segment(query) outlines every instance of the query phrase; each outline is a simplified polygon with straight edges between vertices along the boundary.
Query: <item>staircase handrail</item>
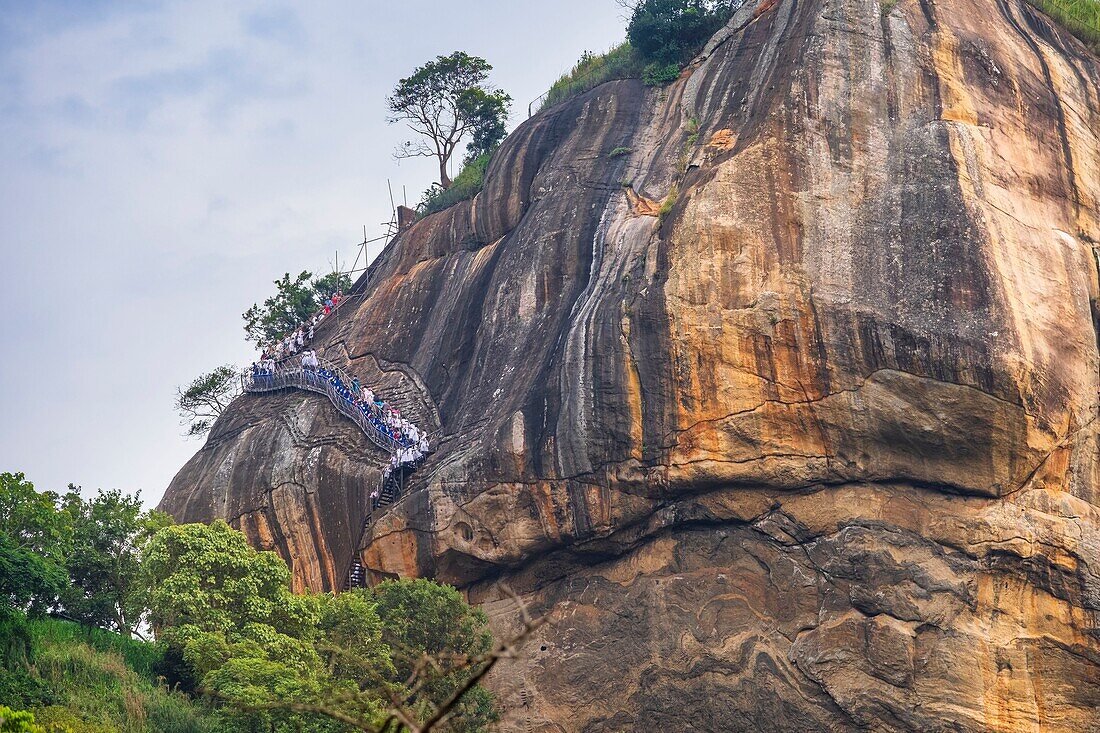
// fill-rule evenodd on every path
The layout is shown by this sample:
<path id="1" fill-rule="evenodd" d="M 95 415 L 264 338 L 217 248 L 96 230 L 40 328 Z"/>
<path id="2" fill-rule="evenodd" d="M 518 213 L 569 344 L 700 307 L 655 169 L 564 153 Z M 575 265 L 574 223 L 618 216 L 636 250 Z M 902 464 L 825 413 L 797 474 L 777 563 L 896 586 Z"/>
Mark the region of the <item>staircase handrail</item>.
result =
<path id="1" fill-rule="evenodd" d="M 273 392 L 288 388 L 296 388 L 326 395 L 339 412 L 355 422 L 374 444 L 391 455 L 397 452 L 398 444 L 394 438 L 378 429 L 361 409 L 346 399 L 331 381 L 319 375 L 321 368 L 337 376 L 341 383 L 350 389 L 352 378 L 347 372 L 329 360 L 318 358 L 319 370 L 309 370 L 299 366 L 294 356 L 276 363 L 273 374 L 266 371 L 256 373 L 250 368 L 243 369 L 241 376 L 242 391 L 253 393 Z M 371 403 L 369 410 L 379 421 L 383 417 L 377 407 Z"/>

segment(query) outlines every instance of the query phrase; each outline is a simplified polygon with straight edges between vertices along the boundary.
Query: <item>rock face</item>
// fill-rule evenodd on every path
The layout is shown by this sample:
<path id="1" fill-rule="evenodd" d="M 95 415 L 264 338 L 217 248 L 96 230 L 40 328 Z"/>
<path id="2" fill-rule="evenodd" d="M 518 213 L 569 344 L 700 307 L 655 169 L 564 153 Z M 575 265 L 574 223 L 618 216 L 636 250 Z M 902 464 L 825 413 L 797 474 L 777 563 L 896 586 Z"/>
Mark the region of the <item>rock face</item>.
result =
<path id="1" fill-rule="evenodd" d="M 302 393 L 238 399 L 169 489 L 162 507 L 184 520 L 232 519 L 260 546 L 277 548 L 290 560 L 298 587 L 338 587 L 354 550 L 374 575 L 426 575 L 456 584 L 487 609 L 502 635 L 517 629 L 516 609 L 502 582 L 551 622 L 490 679 L 508 710 L 504 729 L 525 731 L 742 730 L 1100 731 L 1100 355 L 1100 63 L 1022 0 L 766 0 L 747 4 L 676 83 L 664 90 L 613 81 L 521 124 L 494 158 L 481 195 L 404 229 L 322 333 L 325 356 L 342 362 L 441 436 L 438 450 L 402 498 L 359 537 L 366 498 L 385 459 L 322 399 Z"/>

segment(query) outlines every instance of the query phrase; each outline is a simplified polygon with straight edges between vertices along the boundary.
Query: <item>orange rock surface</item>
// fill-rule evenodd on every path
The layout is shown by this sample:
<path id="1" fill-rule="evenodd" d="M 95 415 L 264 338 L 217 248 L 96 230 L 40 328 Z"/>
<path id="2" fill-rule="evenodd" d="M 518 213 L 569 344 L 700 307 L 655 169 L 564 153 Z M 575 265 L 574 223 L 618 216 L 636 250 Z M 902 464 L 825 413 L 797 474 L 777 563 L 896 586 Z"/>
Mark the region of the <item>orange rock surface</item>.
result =
<path id="1" fill-rule="evenodd" d="M 1100 731 L 1100 353 L 1100 62 L 1022 0 L 906 0 L 749 2 L 678 81 L 663 90 L 615 81 L 534 116 L 510 136 L 491 164 L 482 194 L 406 228 L 321 333 L 326 358 L 339 360 L 442 438 L 404 496 L 359 537 L 367 498 L 385 458 L 320 398 L 302 393 L 238 399 L 171 486 L 162 506 L 181 519 L 231 518 L 258 543 L 287 556 L 299 587 L 336 588 L 354 552 L 375 575 L 432 576 L 457 585 L 486 608 L 500 634 L 515 632 L 518 617 L 504 583 L 549 620 L 516 660 L 501 664 L 489 680 L 508 710 L 503 729 L 524 731 L 743 730 Z M 663 219 L 650 209 L 676 189 L 675 204 Z"/>

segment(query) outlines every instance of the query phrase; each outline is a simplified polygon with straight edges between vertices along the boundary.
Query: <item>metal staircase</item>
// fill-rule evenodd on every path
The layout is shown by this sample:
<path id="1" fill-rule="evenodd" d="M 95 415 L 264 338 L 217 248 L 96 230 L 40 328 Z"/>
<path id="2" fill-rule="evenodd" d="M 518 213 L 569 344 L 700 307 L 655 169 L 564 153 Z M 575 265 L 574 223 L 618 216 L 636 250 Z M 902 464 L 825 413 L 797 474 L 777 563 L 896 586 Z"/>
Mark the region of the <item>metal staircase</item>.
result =
<path id="1" fill-rule="evenodd" d="M 241 387 L 243 392 L 258 394 L 274 392 L 294 388 L 326 395 L 339 412 L 355 422 L 372 443 L 392 456 L 405 447 L 384 430 L 383 416 L 376 406 L 372 405 L 365 411 L 353 399 L 346 385 L 352 385 L 352 377 L 332 362 L 319 359 L 319 370 L 302 369 L 293 357 L 276 364 L 275 370 L 245 370 L 241 375 Z M 343 590 L 367 587 L 367 573 L 358 555 L 358 549 L 367 530 L 384 508 L 393 504 L 403 495 L 407 477 L 417 469 L 419 463 L 405 463 L 383 473 L 376 494 L 372 494 L 369 510 L 361 528 L 343 583 Z"/>

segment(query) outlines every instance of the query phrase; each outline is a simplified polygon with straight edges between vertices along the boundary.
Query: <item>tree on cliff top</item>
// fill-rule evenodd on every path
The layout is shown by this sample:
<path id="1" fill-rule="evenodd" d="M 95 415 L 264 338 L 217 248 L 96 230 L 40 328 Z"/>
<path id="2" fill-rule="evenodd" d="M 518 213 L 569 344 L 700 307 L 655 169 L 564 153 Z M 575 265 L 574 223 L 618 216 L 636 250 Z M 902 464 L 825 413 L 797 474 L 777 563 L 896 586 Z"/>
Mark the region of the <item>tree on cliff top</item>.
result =
<path id="1" fill-rule="evenodd" d="M 676 65 L 677 69 L 691 59 L 742 3 L 741 0 L 623 0 L 619 3 L 632 12 L 627 31 L 629 41 L 645 61 L 655 65 Z"/>
<path id="2" fill-rule="evenodd" d="M 315 278 L 310 271 L 302 271 L 293 280 L 288 273 L 274 282 L 276 293 L 264 300 L 263 305 L 253 304 L 242 316 L 245 322 L 246 339 L 260 346 L 268 345 L 283 338 L 287 334 L 293 332 L 319 310 L 327 298 L 337 291 L 346 292 L 351 286 L 350 277 L 344 273 L 331 273 Z"/>
<path id="3" fill-rule="evenodd" d="M 491 150 L 505 137 L 505 125 L 511 100 L 510 96 L 486 83 L 491 66 L 482 58 L 457 51 L 448 56 L 440 56 L 416 69 L 411 76 L 400 80 L 387 100 L 390 116 L 386 119 L 390 123 L 404 122 L 423 139 L 407 141 L 395 151 L 395 158 L 435 157 L 439 163 L 440 184 L 445 190 L 452 184 L 446 168 L 456 149 L 468 135 L 471 139 L 467 151 L 467 162 Z"/>
<path id="4" fill-rule="evenodd" d="M 187 437 L 196 437 L 205 435 L 233 398 L 237 372 L 232 365 L 223 365 L 194 379 L 186 388 L 178 386 L 175 406 L 181 417 L 181 423 L 188 426 Z"/>

